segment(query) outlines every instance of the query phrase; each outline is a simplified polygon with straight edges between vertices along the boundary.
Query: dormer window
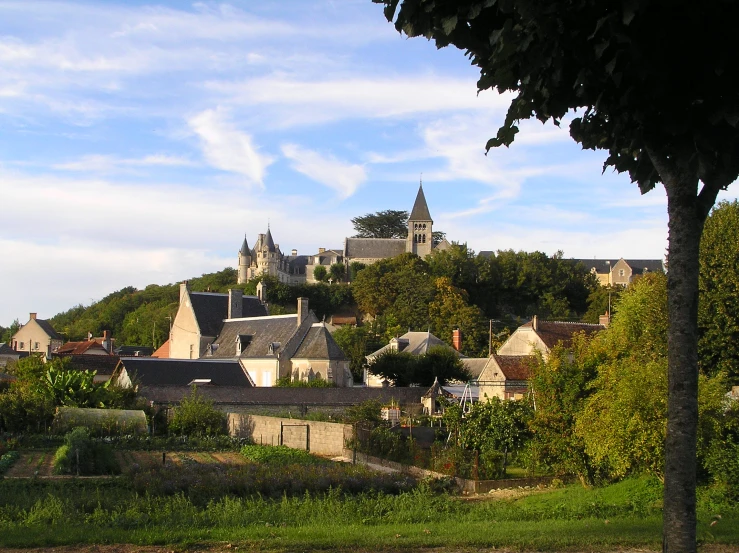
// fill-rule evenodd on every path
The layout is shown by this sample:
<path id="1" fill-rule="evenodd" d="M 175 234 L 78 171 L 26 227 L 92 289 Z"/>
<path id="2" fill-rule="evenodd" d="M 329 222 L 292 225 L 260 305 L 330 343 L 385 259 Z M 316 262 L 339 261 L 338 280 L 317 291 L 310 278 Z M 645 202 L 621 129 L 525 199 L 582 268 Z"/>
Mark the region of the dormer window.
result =
<path id="1" fill-rule="evenodd" d="M 239 356 L 247 349 L 252 339 L 252 335 L 237 335 L 236 340 L 236 354 Z"/>
<path id="2" fill-rule="evenodd" d="M 270 342 L 268 346 L 268 354 L 271 355 L 275 355 L 276 353 L 279 349 L 281 344 L 278 342 Z"/>

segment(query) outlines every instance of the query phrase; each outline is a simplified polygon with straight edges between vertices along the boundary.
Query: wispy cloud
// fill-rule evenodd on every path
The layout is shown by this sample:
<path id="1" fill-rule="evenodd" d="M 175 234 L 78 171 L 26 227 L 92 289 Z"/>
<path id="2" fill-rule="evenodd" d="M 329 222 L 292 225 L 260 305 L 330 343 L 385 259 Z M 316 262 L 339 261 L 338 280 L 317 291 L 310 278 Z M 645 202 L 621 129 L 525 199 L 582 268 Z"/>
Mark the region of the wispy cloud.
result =
<path id="1" fill-rule="evenodd" d="M 337 159 L 333 156 L 326 156 L 294 144 L 287 143 L 282 146 L 282 154 L 291 161 L 291 166 L 297 171 L 305 175 L 311 179 L 337 191 L 342 199 L 352 196 L 360 185 L 365 182 L 367 177 L 365 169 L 362 165 L 346 163 Z"/>
<path id="2" fill-rule="evenodd" d="M 247 184 L 262 186 L 267 167 L 275 160 L 267 154 L 261 154 L 249 134 L 239 130 L 229 121 L 225 111 L 219 108 L 204 111 L 189 119 L 188 123 L 191 129 L 199 136 L 204 156 L 210 165 L 221 170 L 237 173 L 247 178 Z"/>
<path id="3" fill-rule="evenodd" d="M 60 170 L 71 171 L 109 173 L 124 168 L 154 166 L 179 167 L 195 166 L 197 164 L 186 158 L 162 154 L 156 154 L 138 158 L 119 158 L 115 156 L 103 155 L 87 155 L 77 160 L 53 165 L 52 168 Z"/>

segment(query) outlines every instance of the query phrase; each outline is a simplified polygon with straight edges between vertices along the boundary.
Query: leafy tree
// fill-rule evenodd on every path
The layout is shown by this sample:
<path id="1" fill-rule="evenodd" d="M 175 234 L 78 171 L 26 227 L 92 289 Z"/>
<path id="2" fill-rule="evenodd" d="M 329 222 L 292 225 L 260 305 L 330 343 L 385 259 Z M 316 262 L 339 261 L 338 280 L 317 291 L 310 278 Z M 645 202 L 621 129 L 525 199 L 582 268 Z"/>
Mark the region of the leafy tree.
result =
<path id="1" fill-rule="evenodd" d="M 363 377 L 363 370 L 366 363 L 366 356 L 383 346 L 381 340 L 365 326 L 351 327 L 353 326 L 343 326 L 335 331 L 332 336 L 339 346 L 349 359 L 351 372 L 356 382 L 360 382 Z"/>
<path id="2" fill-rule="evenodd" d="M 576 419 L 583 407 L 584 402 L 590 394 L 590 384 L 596 373 L 595 364 L 584 362 L 587 354 L 587 342 L 583 336 L 575 336 L 570 351 L 560 345 L 554 347 L 546 361 L 541 357 L 533 364 L 530 385 L 535 412 L 530 424 L 532 435 L 528 452 L 533 468 L 540 465 L 551 468 L 558 475 L 577 474 L 583 483 L 592 484 L 596 478 L 596 470 L 586 451 L 582 438 L 574 433 Z"/>
<path id="3" fill-rule="evenodd" d="M 190 394 L 182 400 L 176 408 L 169 424 L 169 431 L 181 435 L 198 435 L 202 436 L 213 435 L 220 435 L 225 433 L 225 414 L 213 407 L 213 402 L 205 398 L 198 391 L 194 385 Z"/>
<path id="4" fill-rule="evenodd" d="M 451 380 L 465 381 L 469 379 L 469 375 L 455 352 L 448 347 L 436 346 L 429 349 L 428 353 L 418 356 L 405 352 L 387 351 L 378 356 L 369 366 L 369 370 L 374 374 L 385 378 L 395 386 L 401 387 L 413 385 L 424 386 L 431 386 L 437 378 L 442 385 Z"/>
<path id="5" fill-rule="evenodd" d="M 408 211 L 390 210 L 385 210 L 356 217 L 351 219 L 351 221 L 357 234 L 354 236 L 361 238 L 392 238 L 403 239 L 407 238 L 408 232 L 408 228 L 407 223 L 409 215 Z"/>
<path id="6" fill-rule="evenodd" d="M 595 324 L 599 323 L 600 317 L 608 311 L 612 317 L 615 312 L 615 306 L 624 287 L 620 286 L 607 285 L 609 286 L 596 286 L 591 292 L 588 298 L 588 309 L 582 318 L 582 322 Z"/>
<path id="7" fill-rule="evenodd" d="M 21 325 L 18 319 L 15 319 L 12 324 L 8 328 L 0 327 L 0 343 L 12 344 L 12 336 L 16 334 L 20 329 Z"/>
<path id="8" fill-rule="evenodd" d="M 436 294 L 428 307 L 429 317 L 434 334 L 443 339 L 448 343 L 452 342 L 453 329 L 460 328 L 462 335 L 462 353 L 472 356 L 488 355 L 488 326 L 487 321 L 479 307 L 469 305 L 466 291 L 455 287 L 447 277 L 442 277 L 435 280 Z"/>
<path id="9" fill-rule="evenodd" d="M 315 267 L 313 272 L 313 276 L 315 280 L 321 282 L 326 280 L 328 272 L 325 266 L 319 265 Z"/>
<path id="10" fill-rule="evenodd" d="M 349 266 L 349 280 L 354 281 L 358 273 L 365 268 L 366 268 L 366 264 L 356 261 L 352 261 Z"/>
<path id="11" fill-rule="evenodd" d="M 346 266 L 342 263 L 335 263 L 330 266 L 329 273 L 329 278 L 331 278 L 334 283 L 346 281 Z"/>
<path id="12" fill-rule="evenodd" d="M 700 297 L 698 319 L 700 333 L 699 348 L 701 369 L 706 374 L 726 373 L 734 384 L 739 383 L 739 296 L 737 292 L 739 284 L 739 203 L 735 200 L 731 202 L 722 202 L 717 205 L 707 220 L 701 242 L 700 257 Z"/>
<path id="13" fill-rule="evenodd" d="M 528 0 L 491 1 L 482 0 L 374 0 L 385 5 L 385 15 L 402 32 L 435 40 L 438 48 L 451 44 L 466 51 L 472 63 L 481 70 L 478 88 L 513 92 L 513 99 L 502 127 L 486 146 L 511 145 L 518 131 L 517 122 L 534 117 L 557 124 L 573 110 L 577 110 L 570 125 L 571 136 L 585 148 L 608 150 L 605 165 L 627 173 L 644 194 L 662 182 L 667 193 L 669 222 L 669 298 L 668 411 L 664 506 L 665 551 L 696 551 L 696 453 L 698 414 L 698 292 L 699 244 L 704 223 L 719 191 L 728 187 L 739 175 L 738 103 L 735 86 L 739 75 L 739 54 L 734 47 L 735 3 L 715 0 L 699 4 L 678 0 L 670 3 L 554 0 L 541 7 Z"/>

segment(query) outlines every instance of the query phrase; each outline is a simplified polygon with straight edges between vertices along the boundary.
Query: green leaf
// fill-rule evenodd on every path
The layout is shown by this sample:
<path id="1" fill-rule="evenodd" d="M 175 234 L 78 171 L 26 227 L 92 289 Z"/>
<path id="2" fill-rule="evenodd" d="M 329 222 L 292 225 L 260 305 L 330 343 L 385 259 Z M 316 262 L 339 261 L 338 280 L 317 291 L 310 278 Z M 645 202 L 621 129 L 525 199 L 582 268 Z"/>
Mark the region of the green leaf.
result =
<path id="1" fill-rule="evenodd" d="M 454 31 L 458 22 L 458 18 L 457 15 L 453 15 L 442 20 L 442 27 L 444 34 L 449 35 Z"/>

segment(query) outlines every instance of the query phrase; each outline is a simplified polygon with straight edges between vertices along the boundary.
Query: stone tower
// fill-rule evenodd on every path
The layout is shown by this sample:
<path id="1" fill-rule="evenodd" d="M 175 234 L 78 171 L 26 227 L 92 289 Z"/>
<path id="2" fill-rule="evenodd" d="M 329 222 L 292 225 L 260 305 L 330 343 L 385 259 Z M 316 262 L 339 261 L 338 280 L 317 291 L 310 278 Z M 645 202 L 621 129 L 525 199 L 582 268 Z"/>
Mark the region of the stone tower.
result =
<path id="1" fill-rule="evenodd" d="M 252 261 L 251 253 L 245 236 L 241 247 L 238 253 L 238 284 L 244 284 L 249 280 L 248 271 Z"/>
<path id="2" fill-rule="evenodd" d="M 433 248 L 432 228 L 433 224 L 421 183 L 408 223 L 408 234 L 406 251 L 417 255 L 423 258 L 431 253 Z"/>

